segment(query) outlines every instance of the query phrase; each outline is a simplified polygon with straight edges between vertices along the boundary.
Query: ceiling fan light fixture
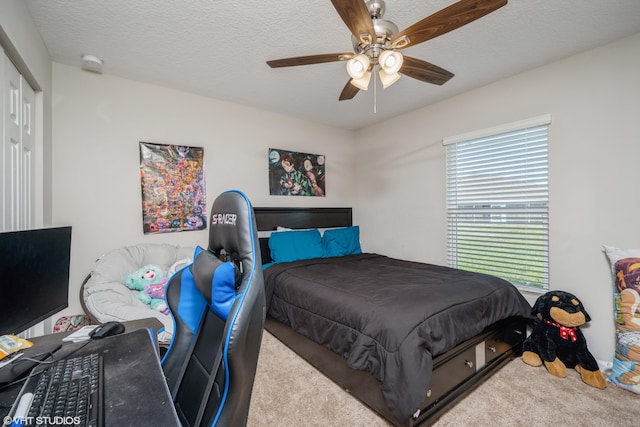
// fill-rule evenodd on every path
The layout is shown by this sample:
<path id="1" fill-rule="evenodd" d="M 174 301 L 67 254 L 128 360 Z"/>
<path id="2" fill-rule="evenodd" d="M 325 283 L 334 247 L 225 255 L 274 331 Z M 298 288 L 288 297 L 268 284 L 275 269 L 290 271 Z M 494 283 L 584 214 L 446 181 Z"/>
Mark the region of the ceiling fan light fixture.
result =
<path id="1" fill-rule="evenodd" d="M 371 72 L 367 70 L 361 78 L 355 79 L 357 78 L 352 78 L 350 81 L 351 84 L 361 90 L 368 90 L 369 83 L 371 78 Z"/>
<path id="2" fill-rule="evenodd" d="M 385 11 L 385 0 L 332 0 L 333 6 L 340 17 L 351 33 L 353 52 L 332 54 L 311 55 L 267 61 L 268 65 L 273 68 L 323 63 L 338 61 L 346 61 L 346 68 L 350 77 L 338 99 L 343 100 L 352 99 L 359 92 L 355 88 L 367 90 L 372 72 L 378 71 L 384 88 L 388 87 L 400 78 L 400 74 L 431 84 L 442 85 L 455 75 L 451 72 L 422 60 L 407 56 L 407 64 L 403 65 L 404 59 L 399 50 L 422 43 L 466 25 L 506 5 L 508 0 L 460 0 L 428 16 L 399 32 L 397 26 L 392 22 L 382 18 Z M 377 86 L 377 77 L 374 73 L 374 99 Z"/>
<path id="3" fill-rule="evenodd" d="M 399 71 L 403 64 L 403 55 L 399 52 L 391 50 L 384 50 L 379 56 L 378 61 L 381 69 L 387 74 L 395 74 Z"/>
<path id="4" fill-rule="evenodd" d="M 369 68 L 370 62 L 369 57 L 364 54 L 360 54 L 347 61 L 346 67 L 349 75 L 353 80 L 362 79 L 367 73 Z"/>
<path id="5" fill-rule="evenodd" d="M 401 75 L 396 72 L 397 73 L 387 73 L 383 70 L 385 69 L 380 68 L 379 73 L 381 83 L 384 89 L 390 86 L 396 82 L 400 79 Z"/>

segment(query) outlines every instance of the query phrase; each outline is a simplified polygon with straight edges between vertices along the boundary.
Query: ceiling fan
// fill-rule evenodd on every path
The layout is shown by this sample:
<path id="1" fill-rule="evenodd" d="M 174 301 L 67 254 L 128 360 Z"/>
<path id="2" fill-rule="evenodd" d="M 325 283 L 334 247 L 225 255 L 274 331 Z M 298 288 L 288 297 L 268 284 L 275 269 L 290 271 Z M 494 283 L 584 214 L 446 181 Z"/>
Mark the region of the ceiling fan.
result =
<path id="1" fill-rule="evenodd" d="M 442 85 L 455 75 L 451 72 L 428 62 L 401 54 L 400 50 L 416 45 L 451 31 L 480 18 L 507 4 L 507 0 L 461 0 L 415 23 L 402 31 L 392 22 L 381 18 L 385 11 L 385 2 L 381 0 L 331 0 L 334 7 L 351 32 L 354 52 L 333 53 L 286 58 L 267 61 L 268 65 L 273 68 L 296 66 L 347 60 L 347 71 L 350 77 L 339 97 L 339 101 L 352 99 L 360 90 L 367 90 L 372 73 L 377 66 L 381 82 L 385 89 L 399 79 L 401 74 L 429 83 Z"/>

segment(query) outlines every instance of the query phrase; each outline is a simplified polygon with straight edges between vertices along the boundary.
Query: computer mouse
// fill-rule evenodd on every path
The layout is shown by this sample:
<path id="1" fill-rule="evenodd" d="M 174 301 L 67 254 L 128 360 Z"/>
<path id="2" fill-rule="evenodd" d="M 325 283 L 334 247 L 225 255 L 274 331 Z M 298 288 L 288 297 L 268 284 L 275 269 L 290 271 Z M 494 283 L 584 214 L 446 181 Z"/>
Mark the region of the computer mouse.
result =
<path id="1" fill-rule="evenodd" d="M 123 333 L 126 327 L 121 323 L 116 321 L 109 321 L 98 327 L 92 331 L 89 334 L 92 339 L 99 339 Z"/>

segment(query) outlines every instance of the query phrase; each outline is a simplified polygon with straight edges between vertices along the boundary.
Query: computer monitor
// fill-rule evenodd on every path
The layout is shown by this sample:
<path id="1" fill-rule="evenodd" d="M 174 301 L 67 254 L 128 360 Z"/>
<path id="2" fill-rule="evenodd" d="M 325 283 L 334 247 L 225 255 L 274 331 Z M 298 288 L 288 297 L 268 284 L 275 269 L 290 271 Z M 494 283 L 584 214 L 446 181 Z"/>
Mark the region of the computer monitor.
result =
<path id="1" fill-rule="evenodd" d="M 71 226 L 7 232 L 0 233 L 0 335 L 20 333 L 68 307 L 69 275 L 71 240 Z"/>

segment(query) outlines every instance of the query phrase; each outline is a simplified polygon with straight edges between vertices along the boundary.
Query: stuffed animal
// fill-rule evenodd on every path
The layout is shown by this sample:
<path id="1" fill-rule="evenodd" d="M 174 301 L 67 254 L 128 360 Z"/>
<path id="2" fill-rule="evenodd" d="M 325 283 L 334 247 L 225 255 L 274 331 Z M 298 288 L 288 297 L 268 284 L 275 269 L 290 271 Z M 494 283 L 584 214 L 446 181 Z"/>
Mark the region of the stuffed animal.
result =
<path id="1" fill-rule="evenodd" d="M 153 309 L 168 315 L 168 308 L 164 298 L 166 286 L 168 280 L 163 274 L 162 270 L 158 265 L 150 264 L 141 268 L 135 272 L 127 276 L 125 280 L 125 285 L 130 289 L 138 291 L 138 298 L 144 303 L 148 305 Z"/>
<path id="2" fill-rule="evenodd" d="M 549 373 L 555 376 L 564 378 L 567 374 L 566 368 L 575 368 L 580 374 L 583 381 L 589 385 L 601 389 L 606 388 L 606 381 L 599 368 L 595 359 L 588 349 L 586 340 L 579 327 L 591 320 L 579 299 L 567 292 L 561 291 L 551 291 L 539 297 L 534 305 L 531 313 L 539 318 L 530 335 L 524 340 L 522 360 L 532 366 L 541 366 L 543 362 Z"/>

